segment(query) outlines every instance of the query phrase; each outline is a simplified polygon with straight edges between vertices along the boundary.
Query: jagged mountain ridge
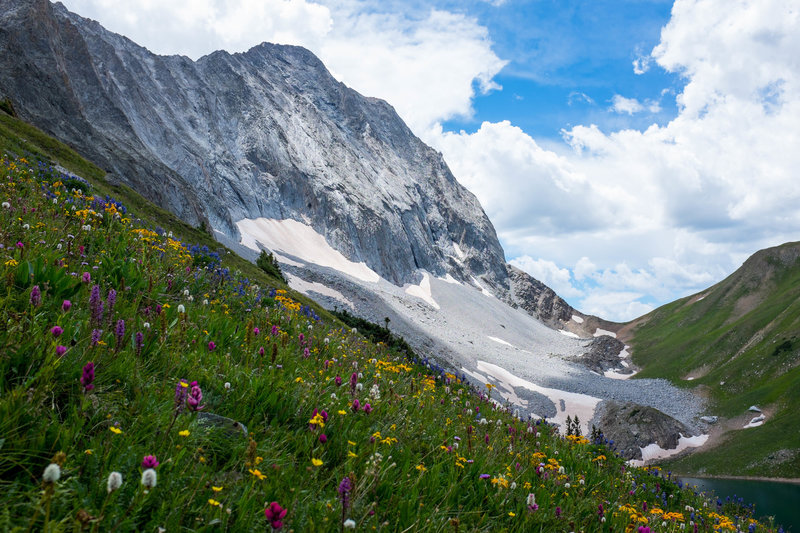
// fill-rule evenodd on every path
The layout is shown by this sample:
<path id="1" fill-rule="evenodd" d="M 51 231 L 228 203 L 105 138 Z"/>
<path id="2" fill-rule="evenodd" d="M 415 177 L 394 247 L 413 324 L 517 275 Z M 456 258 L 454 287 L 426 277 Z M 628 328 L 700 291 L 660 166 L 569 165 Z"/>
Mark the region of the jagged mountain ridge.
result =
<path id="1" fill-rule="evenodd" d="M 1 92 L 12 100 L 20 116 L 77 148 L 83 154 L 105 166 L 116 177 L 194 225 L 203 222 L 235 239 L 238 219 L 295 219 L 309 224 L 349 259 L 364 263 L 386 279 L 396 283 L 411 282 L 418 268 L 464 281 L 479 275 L 502 290 L 509 288 L 504 257 L 493 227 L 474 196 L 458 183 L 439 154 L 416 138 L 386 101 L 364 97 L 333 78 L 321 62 L 307 49 L 263 43 L 242 54 L 214 53 L 195 61 L 179 56 L 159 56 L 48 0 L 1 0 L 0 4 Z"/>

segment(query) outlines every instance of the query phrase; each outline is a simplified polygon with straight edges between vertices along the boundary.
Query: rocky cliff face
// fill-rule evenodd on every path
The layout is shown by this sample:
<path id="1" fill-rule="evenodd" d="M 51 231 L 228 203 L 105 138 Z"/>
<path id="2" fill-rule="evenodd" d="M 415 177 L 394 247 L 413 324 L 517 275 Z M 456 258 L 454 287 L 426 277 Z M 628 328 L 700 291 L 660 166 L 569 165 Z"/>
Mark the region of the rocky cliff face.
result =
<path id="1" fill-rule="evenodd" d="M 576 312 L 571 306 L 546 285 L 518 268 L 506 265 L 511 287 L 510 296 L 511 301 L 530 314 L 549 326 L 558 328 L 561 323 L 569 321 Z"/>
<path id="2" fill-rule="evenodd" d="M 159 56 L 48 0 L 0 0 L 0 94 L 10 98 L 20 116 L 63 140 L 125 182 L 190 223 L 204 223 L 236 240 L 236 222 L 245 218 L 294 219 L 310 225 L 351 261 L 362 262 L 395 284 L 412 281 L 417 268 L 463 280 L 479 275 L 501 289 L 509 288 L 504 256 L 493 227 L 474 196 L 458 183 L 439 154 L 416 138 L 387 102 L 362 96 L 335 80 L 313 53 L 298 47 L 261 44 L 242 54 L 216 52 L 195 61 L 179 56 Z"/>

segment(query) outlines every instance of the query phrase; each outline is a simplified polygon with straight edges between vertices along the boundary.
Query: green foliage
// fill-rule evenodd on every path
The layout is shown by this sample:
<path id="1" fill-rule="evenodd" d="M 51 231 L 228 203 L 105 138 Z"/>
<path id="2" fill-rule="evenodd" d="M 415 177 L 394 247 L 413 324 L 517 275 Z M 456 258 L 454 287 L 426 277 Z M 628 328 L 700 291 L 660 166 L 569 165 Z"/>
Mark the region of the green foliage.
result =
<path id="1" fill-rule="evenodd" d="M 800 400 L 800 353 L 795 348 L 795 335 L 800 327 L 800 262 L 796 260 L 799 243 L 790 243 L 779 247 L 759 252 L 738 271 L 705 292 L 703 298 L 687 297 L 655 310 L 635 329 L 632 343 L 634 362 L 643 368 L 639 377 L 665 377 L 681 387 L 701 387 L 703 395 L 709 398 L 709 413 L 742 420 L 742 427 L 749 421 L 747 408 L 754 404 L 769 409 L 770 414 L 762 427 L 733 432 L 720 446 L 699 452 L 670 465 L 673 469 L 691 472 L 736 475 L 800 477 L 800 461 L 768 459 L 774 457 L 800 456 L 800 419 L 790 415 Z M 686 379 L 690 373 L 695 379 Z"/>
<path id="2" fill-rule="evenodd" d="M 704 519 L 700 531 L 713 531 L 717 519 L 704 509 L 702 497 L 682 489 L 655 470 L 630 469 L 603 444 L 575 436 L 563 437 L 548 423 L 525 423 L 443 370 L 417 362 L 412 355 L 387 347 L 393 336 L 354 317 L 346 317 L 360 332 L 342 328 L 339 321 L 329 320 L 251 265 L 250 271 L 233 255 L 220 254 L 219 261 L 196 261 L 196 256 L 212 257 L 207 241 L 188 246 L 200 232 L 184 225 L 162 225 L 165 215 L 130 193 L 128 205 L 104 197 L 107 184 L 92 183 L 85 192 L 68 188 L 48 165 L 8 159 L 0 163 L 0 198 L 9 205 L 0 210 L 0 417 L 0 486 L 3 490 L 0 529 L 16 531 L 265 531 L 278 525 L 265 517 L 265 502 L 276 502 L 287 510 L 282 526 L 293 531 L 341 531 L 344 517 L 366 530 L 406 531 L 622 531 L 645 520 L 665 520 L 674 531 L 688 504 Z M 144 486 L 145 456 L 157 457 L 157 484 Z M 727 503 L 723 510 L 744 529 L 746 510 Z M 344 507 L 340 487 L 345 476 L 352 482 Z M 389 340 L 377 346 L 358 332 L 383 336 Z M 119 487 L 106 484 L 113 471 L 123 476 Z M 642 513 L 645 501 L 650 509 L 662 505 L 659 517 Z M 663 497 L 642 487 L 660 482 Z"/>
<path id="3" fill-rule="evenodd" d="M 269 253 L 264 250 L 262 250 L 256 262 L 257 266 L 268 275 L 274 278 L 282 281 L 286 284 L 286 280 L 281 271 L 278 263 L 271 252 Z"/>
<path id="4" fill-rule="evenodd" d="M 12 103 L 9 98 L 5 98 L 0 101 L 0 111 L 10 116 L 15 117 L 17 116 Z"/>
<path id="5" fill-rule="evenodd" d="M 362 318 L 354 316 L 345 309 L 341 310 L 337 310 L 333 311 L 333 315 L 351 328 L 355 328 L 374 343 L 381 343 L 396 351 L 404 353 L 410 358 L 417 357 L 411 346 L 400 336 L 394 335 L 388 328 L 389 318 L 385 319 L 385 328 L 379 325 Z"/>

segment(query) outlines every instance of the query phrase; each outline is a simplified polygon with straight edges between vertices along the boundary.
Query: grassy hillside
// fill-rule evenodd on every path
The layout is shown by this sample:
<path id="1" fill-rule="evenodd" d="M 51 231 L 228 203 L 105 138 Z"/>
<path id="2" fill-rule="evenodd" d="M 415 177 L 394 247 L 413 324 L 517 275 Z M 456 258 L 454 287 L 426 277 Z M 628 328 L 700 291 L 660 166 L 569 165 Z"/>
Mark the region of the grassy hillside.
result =
<path id="1" fill-rule="evenodd" d="M 634 331 L 632 341 L 634 362 L 643 367 L 641 377 L 666 377 L 679 386 L 696 387 L 712 401 L 710 412 L 736 421 L 735 428 L 740 429 L 754 414 L 747 411 L 752 404 L 766 411 L 767 419 L 763 426 L 734 431 L 724 437 L 720 446 L 672 464 L 672 468 L 716 474 L 800 477 L 800 421 L 795 414 L 800 402 L 800 261 L 800 242 L 787 244 L 758 252 L 730 277 L 700 294 L 668 304 L 646 316 Z"/>
<path id="2" fill-rule="evenodd" d="M 734 503 L 715 504 L 672 482 L 658 470 L 629 469 L 603 443 L 576 436 L 562 437 L 548 424 L 522 422 L 431 362 L 414 360 L 383 344 L 376 344 L 304 303 L 240 259 L 202 247 L 204 233 L 177 223 L 126 189 L 112 189 L 97 176 L 89 182 L 61 175 L 45 160 L 7 155 L 0 162 L 0 319 L 0 474 L 2 531 L 340 531 L 346 528 L 395 531 L 632 531 L 649 526 L 655 531 L 680 531 L 683 523 L 700 531 L 775 530 L 749 520 L 750 509 Z M 54 153 L 26 134 L 25 152 L 49 159 Z M 5 138 L 5 150 L 23 145 Z M 92 168 L 78 158 L 72 164 Z"/>

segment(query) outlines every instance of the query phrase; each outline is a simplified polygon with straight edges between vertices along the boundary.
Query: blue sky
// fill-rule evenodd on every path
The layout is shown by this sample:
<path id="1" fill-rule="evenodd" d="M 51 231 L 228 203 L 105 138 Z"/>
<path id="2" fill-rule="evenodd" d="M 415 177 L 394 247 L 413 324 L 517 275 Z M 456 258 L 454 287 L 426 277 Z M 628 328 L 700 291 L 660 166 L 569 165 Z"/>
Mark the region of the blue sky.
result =
<path id="1" fill-rule="evenodd" d="M 496 229 L 509 261 L 543 281 L 581 311 L 620 321 L 632 319 L 677 298 L 698 292 L 723 279 L 758 249 L 800 239 L 800 129 L 800 7 L 795 0 L 434 0 L 170 0 L 63 0 L 68 9 L 91 18 L 160 54 L 184 54 L 194 59 L 218 49 L 240 52 L 264 41 L 305 46 L 317 54 L 336 77 L 363 94 L 388 100 L 419 137 L 442 153 L 457 179 L 477 196 Z"/>

